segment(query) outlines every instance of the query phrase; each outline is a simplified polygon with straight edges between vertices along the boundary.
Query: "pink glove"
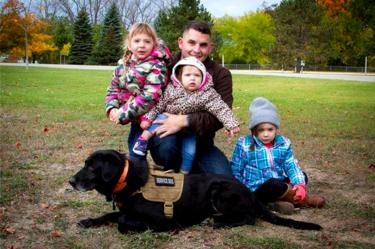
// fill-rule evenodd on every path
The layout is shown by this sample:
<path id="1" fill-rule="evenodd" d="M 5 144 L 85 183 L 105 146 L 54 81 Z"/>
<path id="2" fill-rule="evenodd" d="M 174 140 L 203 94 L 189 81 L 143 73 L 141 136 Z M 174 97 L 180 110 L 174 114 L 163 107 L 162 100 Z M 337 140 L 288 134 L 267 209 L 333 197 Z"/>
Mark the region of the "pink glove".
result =
<path id="1" fill-rule="evenodd" d="M 297 184 L 293 186 L 293 190 L 295 191 L 294 201 L 295 201 L 299 202 L 304 200 L 306 196 L 305 184 L 301 183 L 299 184 Z"/>

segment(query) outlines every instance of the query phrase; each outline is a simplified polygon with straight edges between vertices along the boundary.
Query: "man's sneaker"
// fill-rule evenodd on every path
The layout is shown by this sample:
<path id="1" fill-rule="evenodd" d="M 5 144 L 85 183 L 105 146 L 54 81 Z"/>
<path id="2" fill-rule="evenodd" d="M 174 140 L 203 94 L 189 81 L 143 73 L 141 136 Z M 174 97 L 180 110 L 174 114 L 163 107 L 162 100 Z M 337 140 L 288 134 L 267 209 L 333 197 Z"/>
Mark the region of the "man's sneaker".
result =
<path id="1" fill-rule="evenodd" d="M 143 156 L 147 155 L 146 154 L 147 148 L 147 141 L 142 139 L 138 139 L 133 148 L 133 152 L 138 155 Z"/>

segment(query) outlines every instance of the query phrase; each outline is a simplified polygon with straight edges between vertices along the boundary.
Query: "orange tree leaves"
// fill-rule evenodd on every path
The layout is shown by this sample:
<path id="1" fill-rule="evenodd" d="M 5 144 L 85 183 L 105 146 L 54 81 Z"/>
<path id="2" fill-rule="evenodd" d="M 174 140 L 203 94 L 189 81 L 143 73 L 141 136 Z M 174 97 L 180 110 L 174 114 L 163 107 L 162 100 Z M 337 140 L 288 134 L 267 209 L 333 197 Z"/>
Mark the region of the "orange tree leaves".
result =
<path id="1" fill-rule="evenodd" d="M 45 21 L 36 19 L 32 12 L 28 12 L 22 3 L 17 0 L 9 0 L 1 7 L 0 20 L 0 52 L 7 53 L 18 56 L 25 56 L 25 42 L 27 38 L 28 50 L 28 55 L 30 56 L 34 53 L 41 53 L 47 51 L 52 51 L 57 50 L 52 41 L 52 37 L 44 32 L 48 28 L 48 24 Z"/>
<path id="2" fill-rule="evenodd" d="M 349 14 L 349 13 L 346 6 L 348 2 L 348 0 L 319 0 L 316 2 L 322 6 L 324 6 L 326 10 L 326 14 L 331 17 L 335 16 L 340 13 Z"/>

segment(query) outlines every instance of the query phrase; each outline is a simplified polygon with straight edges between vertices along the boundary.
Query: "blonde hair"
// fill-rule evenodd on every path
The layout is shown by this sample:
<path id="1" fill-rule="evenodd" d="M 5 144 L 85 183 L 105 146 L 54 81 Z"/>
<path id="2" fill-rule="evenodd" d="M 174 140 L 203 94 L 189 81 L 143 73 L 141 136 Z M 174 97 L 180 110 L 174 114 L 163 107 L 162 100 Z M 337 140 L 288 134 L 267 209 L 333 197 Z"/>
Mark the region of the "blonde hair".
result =
<path id="1" fill-rule="evenodd" d="M 130 30 L 124 41 L 124 62 L 128 60 L 130 58 L 126 58 L 131 54 L 130 52 L 129 45 L 131 40 L 135 35 L 140 34 L 145 34 L 151 37 L 155 45 L 155 47 L 158 42 L 158 38 L 156 32 L 149 24 L 145 23 L 137 23 L 133 25 Z"/>

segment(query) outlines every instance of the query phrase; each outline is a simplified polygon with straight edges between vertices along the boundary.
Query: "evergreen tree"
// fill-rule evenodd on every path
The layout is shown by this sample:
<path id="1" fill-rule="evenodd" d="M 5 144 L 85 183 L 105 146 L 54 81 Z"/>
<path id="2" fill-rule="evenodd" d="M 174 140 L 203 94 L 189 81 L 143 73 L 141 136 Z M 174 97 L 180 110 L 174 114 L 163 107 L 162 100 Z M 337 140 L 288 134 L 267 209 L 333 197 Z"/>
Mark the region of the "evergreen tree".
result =
<path id="1" fill-rule="evenodd" d="M 199 0 L 179 0 L 177 5 L 173 6 L 169 9 L 165 10 L 161 10 L 154 23 L 155 28 L 160 38 L 165 42 L 172 52 L 178 52 L 177 38 L 182 35 L 183 29 L 187 22 L 191 20 L 198 20 L 207 21 L 212 28 L 213 22 L 211 15 L 202 5 Z M 215 35 L 212 36 L 215 37 Z"/>
<path id="2" fill-rule="evenodd" d="M 106 13 L 100 37 L 98 42 L 95 47 L 91 58 L 90 59 L 90 64 L 110 65 L 116 64 L 121 57 L 123 53 L 122 27 L 121 19 L 116 5 L 114 1 Z"/>
<path id="3" fill-rule="evenodd" d="M 59 17 L 55 19 L 50 20 L 53 27 L 53 40 L 55 45 L 61 50 L 65 44 L 70 43 L 72 43 L 73 37 L 73 28 L 66 17 Z"/>
<path id="4" fill-rule="evenodd" d="M 328 48 L 328 43 L 326 29 L 321 25 L 321 21 L 323 13 L 317 4 L 315 0 L 284 0 L 277 6 L 272 14 L 275 25 L 275 33 L 276 41 L 270 54 L 274 63 L 284 69 L 292 69 L 295 65 L 298 72 L 301 64 L 301 60 L 305 61 L 309 64 L 317 64 L 324 63 L 323 60 L 327 57 L 323 55 Z"/>
<path id="5" fill-rule="evenodd" d="M 87 61 L 91 53 L 93 45 L 92 34 L 92 28 L 89 21 L 88 15 L 85 9 L 82 9 L 78 14 L 76 21 L 74 23 L 74 36 L 73 43 L 71 48 L 70 57 L 70 64 L 85 64 Z"/>

